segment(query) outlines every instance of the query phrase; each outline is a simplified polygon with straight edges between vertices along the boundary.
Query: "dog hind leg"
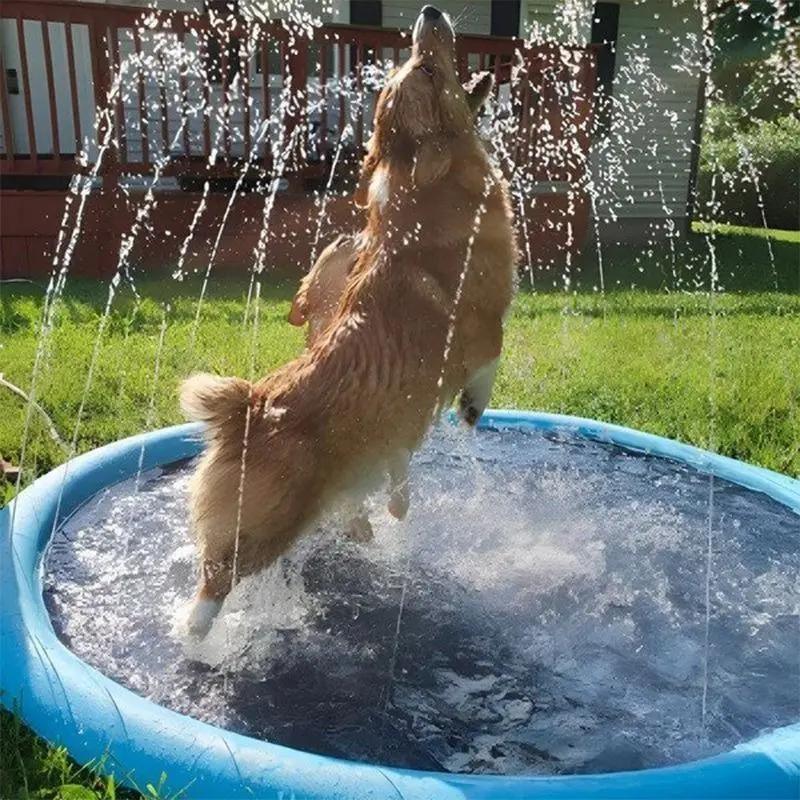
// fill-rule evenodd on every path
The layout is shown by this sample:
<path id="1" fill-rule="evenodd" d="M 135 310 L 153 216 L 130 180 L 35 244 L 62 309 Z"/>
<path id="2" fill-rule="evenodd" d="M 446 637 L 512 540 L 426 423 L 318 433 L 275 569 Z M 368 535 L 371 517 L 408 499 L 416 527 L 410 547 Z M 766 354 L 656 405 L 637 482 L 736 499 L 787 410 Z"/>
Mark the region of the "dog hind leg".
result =
<path id="1" fill-rule="evenodd" d="M 319 509 L 313 500 L 319 493 L 314 483 L 315 467 L 313 446 L 301 439 L 288 436 L 273 443 L 269 453 L 260 463 L 257 459 L 259 450 L 253 448 L 253 460 L 248 460 L 241 493 L 241 506 L 237 501 L 242 478 L 239 453 L 234 449 L 223 458 L 218 451 L 212 449 L 200 464 L 192 488 L 193 528 L 200 552 L 202 567 L 199 586 L 189 620 L 189 630 L 201 637 L 205 635 L 237 579 L 267 567 L 285 552 L 313 519 Z"/>
<path id="2" fill-rule="evenodd" d="M 373 529 L 365 508 L 361 503 L 357 512 L 351 519 L 345 534 L 353 541 L 361 543 L 367 543 L 372 541 L 374 537 Z"/>
<path id="3" fill-rule="evenodd" d="M 410 457 L 410 451 L 404 448 L 399 450 L 389 458 L 388 467 L 390 482 L 390 496 L 388 504 L 388 511 L 398 520 L 404 519 L 407 513 L 410 501 L 408 479 L 408 468 Z"/>
<path id="4" fill-rule="evenodd" d="M 232 588 L 234 581 L 233 565 L 231 558 L 219 561 L 203 557 L 200 581 L 196 596 L 188 620 L 188 630 L 192 635 L 202 638 L 207 634 L 220 610 L 225 598 Z"/>

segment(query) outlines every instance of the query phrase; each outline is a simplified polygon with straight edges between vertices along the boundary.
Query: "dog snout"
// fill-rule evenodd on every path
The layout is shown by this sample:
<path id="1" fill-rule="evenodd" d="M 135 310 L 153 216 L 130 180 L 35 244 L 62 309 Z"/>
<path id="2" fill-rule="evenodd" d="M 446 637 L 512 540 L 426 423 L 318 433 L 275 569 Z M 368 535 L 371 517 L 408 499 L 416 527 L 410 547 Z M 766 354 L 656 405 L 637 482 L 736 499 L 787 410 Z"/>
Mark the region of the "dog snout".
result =
<path id="1" fill-rule="evenodd" d="M 454 30 L 447 14 L 432 5 L 425 5 L 417 18 L 412 34 L 412 40 L 415 45 L 422 45 L 429 49 L 433 47 L 435 42 L 444 42 L 452 45 L 454 38 Z"/>

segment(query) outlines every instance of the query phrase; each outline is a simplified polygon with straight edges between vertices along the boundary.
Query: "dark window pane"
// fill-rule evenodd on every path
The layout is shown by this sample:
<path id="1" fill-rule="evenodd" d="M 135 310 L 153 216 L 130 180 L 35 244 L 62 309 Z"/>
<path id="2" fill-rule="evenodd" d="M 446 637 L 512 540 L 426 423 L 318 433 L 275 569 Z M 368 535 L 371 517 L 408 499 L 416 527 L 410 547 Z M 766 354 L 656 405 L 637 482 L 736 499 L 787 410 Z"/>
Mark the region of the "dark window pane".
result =
<path id="1" fill-rule="evenodd" d="M 373 26 L 378 27 L 382 26 L 382 4 L 381 0 L 350 0 L 350 23 L 354 25 L 369 26 Z"/>
<path id="2" fill-rule="evenodd" d="M 519 35 L 520 13 L 520 0 L 492 0 L 491 7 L 491 24 L 490 31 L 493 36 L 515 37 Z"/>
<path id="3" fill-rule="evenodd" d="M 594 4 L 591 33 L 591 43 L 598 46 L 597 51 L 597 78 L 598 100 L 596 111 L 599 132 L 603 133 L 608 130 L 611 122 L 611 104 L 610 99 L 613 92 L 613 87 L 620 7 L 618 3 L 598 2 Z"/>

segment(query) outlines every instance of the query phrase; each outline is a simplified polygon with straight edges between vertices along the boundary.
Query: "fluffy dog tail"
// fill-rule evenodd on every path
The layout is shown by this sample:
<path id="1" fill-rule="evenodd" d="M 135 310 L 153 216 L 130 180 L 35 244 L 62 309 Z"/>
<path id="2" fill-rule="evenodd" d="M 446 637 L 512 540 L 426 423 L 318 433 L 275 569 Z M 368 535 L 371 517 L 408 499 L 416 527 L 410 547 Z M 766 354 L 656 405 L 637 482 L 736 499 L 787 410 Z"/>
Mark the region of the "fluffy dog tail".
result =
<path id="1" fill-rule="evenodd" d="M 243 430 L 252 387 L 250 382 L 236 377 L 222 377 L 204 373 L 198 373 L 187 378 L 182 384 L 180 390 L 180 404 L 183 412 L 189 420 L 206 422 L 212 437 L 220 433 L 234 433 L 238 428 Z"/>

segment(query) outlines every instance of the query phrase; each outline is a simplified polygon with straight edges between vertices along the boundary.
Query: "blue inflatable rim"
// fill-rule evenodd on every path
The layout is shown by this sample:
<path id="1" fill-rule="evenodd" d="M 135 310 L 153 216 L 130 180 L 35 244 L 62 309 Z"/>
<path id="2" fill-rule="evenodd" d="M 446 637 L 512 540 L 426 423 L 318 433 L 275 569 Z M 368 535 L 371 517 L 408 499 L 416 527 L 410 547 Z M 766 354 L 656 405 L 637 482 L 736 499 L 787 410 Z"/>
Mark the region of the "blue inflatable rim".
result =
<path id="1" fill-rule="evenodd" d="M 508 777 L 458 775 L 412 771 L 344 761 L 303 752 L 226 731 L 171 711 L 138 696 L 88 666 L 61 644 L 55 635 L 42 598 L 42 557 L 57 524 L 100 490 L 134 474 L 140 465 L 146 469 L 194 456 L 202 447 L 200 426 L 183 425 L 135 436 L 84 454 L 36 481 L 0 514 L 0 703 L 18 712 L 26 723 L 46 740 L 64 745 L 80 764 L 104 757 L 101 768 L 129 787 L 157 785 L 163 772 L 167 777 L 166 792 L 184 791 L 189 798 L 300 798 L 358 800 L 365 798 L 420 800 L 555 798 L 797 798 L 800 793 L 800 722 L 775 730 L 716 757 L 670 767 L 597 775 Z M 760 492 L 800 513 L 800 481 L 650 434 L 585 419 L 532 412 L 487 411 L 479 427 L 549 431 L 618 445 L 626 449 L 671 459 Z"/>

